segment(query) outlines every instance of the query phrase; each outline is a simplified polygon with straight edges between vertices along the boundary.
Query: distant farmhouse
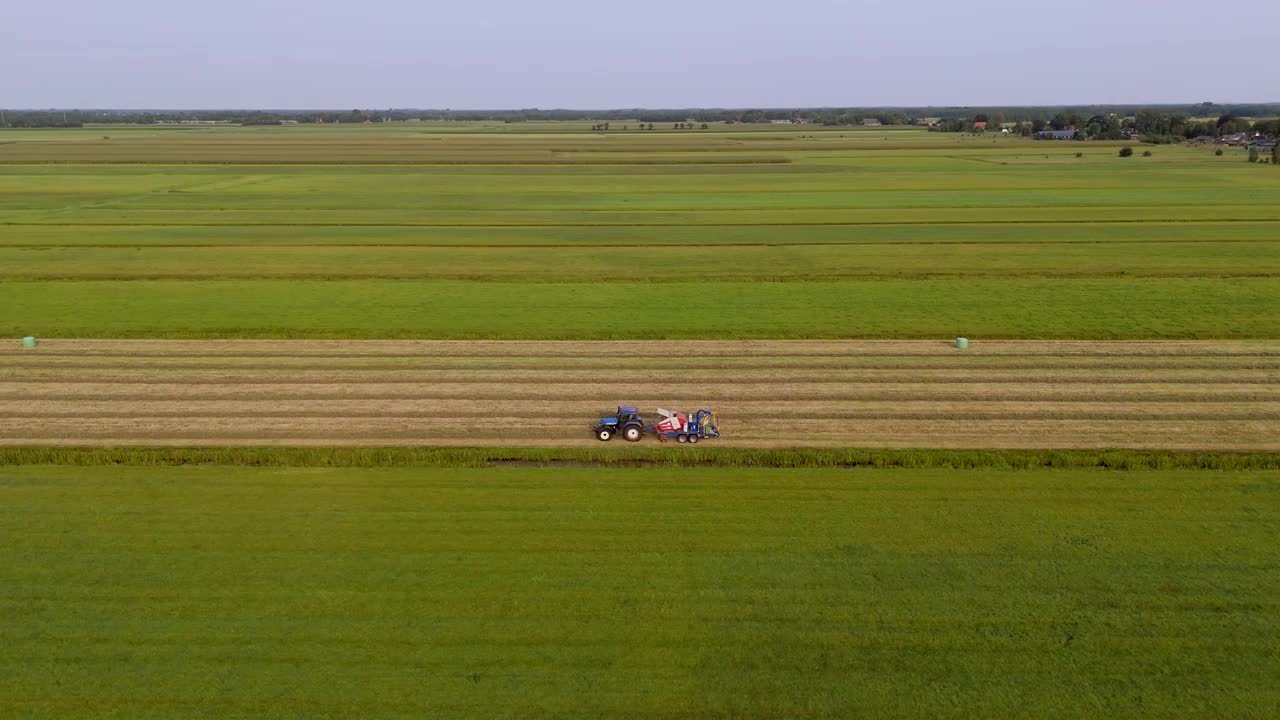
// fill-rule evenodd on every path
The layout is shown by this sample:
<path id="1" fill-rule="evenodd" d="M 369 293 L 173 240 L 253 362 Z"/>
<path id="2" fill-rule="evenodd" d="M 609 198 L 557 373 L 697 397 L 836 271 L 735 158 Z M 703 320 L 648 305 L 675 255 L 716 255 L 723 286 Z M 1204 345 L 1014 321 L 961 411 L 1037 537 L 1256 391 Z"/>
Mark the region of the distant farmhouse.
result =
<path id="1" fill-rule="evenodd" d="M 882 125 L 881 121 L 877 118 L 863 118 L 862 123 L 864 126 L 871 127 L 880 126 Z"/>
<path id="2" fill-rule="evenodd" d="M 981 130 L 985 131 L 988 125 L 987 121 L 975 121 L 973 124 L 973 129 L 977 130 Z"/>
<path id="3" fill-rule="evenodd" d="M 1047 140 L 1069 140 L 1074 139 L 1079 130 L 1074 126 L 1068 126 L 1060 130 L 1047 130 L 1041 131 L 1036 134 L 1038 139 Z"/>
<path id="4" fill-rule="evenodd" d="M 1231 146 L 1246 146 L 1257 143 L 1266 139 L 1260 132 L 1247 131 L 1226 135 L 1220 138 L 1221 143 Z"/>

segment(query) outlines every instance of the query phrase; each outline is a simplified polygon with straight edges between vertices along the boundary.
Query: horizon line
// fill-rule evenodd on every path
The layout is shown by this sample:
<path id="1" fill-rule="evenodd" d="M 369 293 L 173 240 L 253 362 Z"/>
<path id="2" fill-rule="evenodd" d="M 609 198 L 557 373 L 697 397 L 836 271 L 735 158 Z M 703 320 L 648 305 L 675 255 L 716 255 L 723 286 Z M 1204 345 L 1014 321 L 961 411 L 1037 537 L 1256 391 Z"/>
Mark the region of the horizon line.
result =
<path id="1" fill-rule="evenodd" d="M 1268 101 L 1230 101 L 1154 102 L 1129 101 L 1121 102 L 988 104 L 885 105 L 798 105 L 690 106 L 610 107 L 485 107 L 467 108 L 396 106 L 356 108 L 332 107 L 215 107 L 112 106 L 50 107 L 0 107 L 3 111 L 16 112 L 298 112 L 374 112 L 378 111 L 397 112 L 472 113 L 551 112 L 636 112 L 691 111 L 721 112 L 732 111 L 841 110 L 919 110 L 942 109 L 1020 109 L 1133 106 L 1162 107 L 1253 105 L 1280 105 L 1280 100 Z"/>

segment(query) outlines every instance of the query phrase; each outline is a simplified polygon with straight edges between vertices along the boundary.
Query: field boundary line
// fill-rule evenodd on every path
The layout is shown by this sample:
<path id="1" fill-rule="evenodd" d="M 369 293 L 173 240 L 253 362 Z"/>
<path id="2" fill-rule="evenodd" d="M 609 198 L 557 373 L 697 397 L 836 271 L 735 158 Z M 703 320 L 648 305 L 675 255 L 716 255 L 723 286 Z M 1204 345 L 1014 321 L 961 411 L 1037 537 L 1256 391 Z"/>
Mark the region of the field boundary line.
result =
<path id="1" fill-rule="evenodd" d="M 264 446 L 256 447 L 126 447 L 104 448 L 80 447 L 0 447 L 0 466 L 41 465 L 101 466 L 106 465 L 157 466 L 214 465 L 293 467 L 479 467 L 515 464 L 553 467 L 566 465 L 611 466 L 643 465 L 694 467 L 853 468 L 1035 469 L 1090 468 L 1117 470 L 1280 470 L 1280 453 L 1107 450 L 882 450 L 802 448 L 751 449 L 747 448 L 631 448 L 411 447 L 322 448 L 299 446 Z"/>
<path id="2" fill-rule="evenodd" d="M 610 248 L 738 248 L 842 247 L 909 246 L 999 246 L 1110 245 L 1210 244 L 1256 243 L 1280 243 L 1276 238 L 1184 239 L 1134 239 L 1106 240 L 1006 240 L 1002 241 L 956 240 L 815 241 L 811 242 L 764 241 L 756 242 L 697 242 L 661 241 L 650 243 L 611 243 Z M 252 242 L 230 243 L 222 242 L 200 243 L 0 243 L 0 248 L 38 249 L 57 248 L 131 249 L 258 248 L 430 248 L 453 249 L 566 249 L 599 250 L 587 241 L 575 243 L 393 243 L 300 243 Z M 127 225 L 95 224 L 94 227 L 130 227 Z M 228 224 L 216 226 L 229 228 L 258 226 Z M 51 226 L 55 224 L 31 223 L 25 226 Z M 1280 221 L 1260 221 L 1279 225 Z M 541 228 L 550 226 L 530 226 Z"/>
<path id="3" fill-rule="evenodd" d="M 107 222 L 78 222 L 0 221 L 0 226 L 64 227 L 275 227 L 378 227 L 478 229 L 491 228 L 522 228 L 677 227 L 800 227 L 813 226 L 838 227 L 890 226 L 1051 225 L 1129 224 L 1146 225 L 1153 221 L 1135 218 L 1131 219 L 990 220 L 906 220 L 894 222 L 874 221 L 702 222 L 641 222 L 511 223 L 479 222 L 474 223 L 388 222 L 270 222 L 248 223 L 182 222 L 145 222 L 133 221 Z M 1157 221 L 1166 224 L 1201 223 L 1280 223 L 1279 213 L 1274 217 L 1253 218 L 1217 217 Z M 680 212 L 697 213 L 705 211 L 687 209 L 659 211 L 609 210 L 589 210 L 573 209 L 547 212 L 603 213 Z M 880 210 L 918 211 L 922 208 L 874 208 Z M 964 208 L 977 210 L 1002 208 Z M 174 210 L 175 213 L 192 211 Z"/>

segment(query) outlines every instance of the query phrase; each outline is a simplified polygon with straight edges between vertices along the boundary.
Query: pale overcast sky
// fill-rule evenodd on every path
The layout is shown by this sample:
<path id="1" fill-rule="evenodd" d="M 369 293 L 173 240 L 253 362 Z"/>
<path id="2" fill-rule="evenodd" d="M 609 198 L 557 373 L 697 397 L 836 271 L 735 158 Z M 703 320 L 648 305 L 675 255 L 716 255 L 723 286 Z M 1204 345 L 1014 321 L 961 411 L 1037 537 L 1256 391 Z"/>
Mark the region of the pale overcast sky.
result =
<path id="1" fill-rule="evenodd" d="M 1104 3 L 835 0 L 753 3 L 748 0 L 415 0 L 210 0 L 53 0 L 10 3 L 0 16 L 0 107 L 299 108 L 556 108 L 849 106 L 1280 101 L 1280 76 L 1276 72 L 1280 2 L 1259 2 L 1227 7 L 1182 0 Z"/>

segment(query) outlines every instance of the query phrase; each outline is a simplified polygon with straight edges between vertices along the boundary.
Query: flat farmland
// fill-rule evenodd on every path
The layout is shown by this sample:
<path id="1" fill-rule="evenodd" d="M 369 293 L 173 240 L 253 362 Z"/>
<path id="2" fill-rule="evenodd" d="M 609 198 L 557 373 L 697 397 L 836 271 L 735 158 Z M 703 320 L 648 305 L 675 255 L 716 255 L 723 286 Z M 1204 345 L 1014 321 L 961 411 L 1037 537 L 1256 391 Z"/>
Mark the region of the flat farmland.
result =
<path id="1" fill-rule="evenodd" d="M 786 470 L 753 468 L 323 468 L 7 466 L 0 476 L 0 692 L 7 716 L 46 718 L 598 718 L 848 718 L 853 717 L 1274 718 L 1280 710 L 1280 659 L 1274 650 L 1280 612 L 1280 473 L 1273 471 Z"/>
<path id="2" fill-rule="evenodd" d="M 689 410 L 710 406 L 722 414 L 723 445 L 741 447 L 1036 448 L 1137 448 L 1280 451 L 1280 344 L 1268 341 L 1160 342 L 978 342 L 965 352 L 938 341 L 591 342 L 343 341 L 50 341 L 32 350 L 4 349 L 0 361 L 0 445 L 458 445 L 597 446 L 589 425 L 618 404 L 637 404 L 652 418 L 656 407 Z"/>
<path id="3" fill-rule="evenodd" d="M 944 337 L 964 333 L 995 338 L 1275 338 L 1280 334 L 1280 172 L 1203 148 L 1159 147 L 1152 157 L 1117 158 L 1113 145 L 951 135 L 911 129 L 884 130 L 715 126 L 706 131 L 589 131 L 579 124 L 536 123 L 524 128 L 460 123 L 355 127 L 223 128 L 119 128 L 0 132 L 0 281 L 0 334 L 63 337 L 252 337 L 561 339 L 676 338 Z"/>
<path id="4" fill-rule="evenodd" d="M 1243 151 L 1161 146 L 1122 160 L 1113 144 L 930 133 L 917 129 L 717 125 L 692 131 L 615 122 L 602 134 L 585 123 L 398 123 L 336 127 L 115 127 L 0 131 L 0 339 L 0 484 L 0 716 L 55 718 L 291 717 L 598 718 L 1099 717 L 1272 718 L 1280 714 L 1276 657 L 1280 392 L 1280 168 L 1246 163 Z M 590 426 L 619 404 L 719 412 L 723 438 L 689 446 L 596 441 Z"/>

